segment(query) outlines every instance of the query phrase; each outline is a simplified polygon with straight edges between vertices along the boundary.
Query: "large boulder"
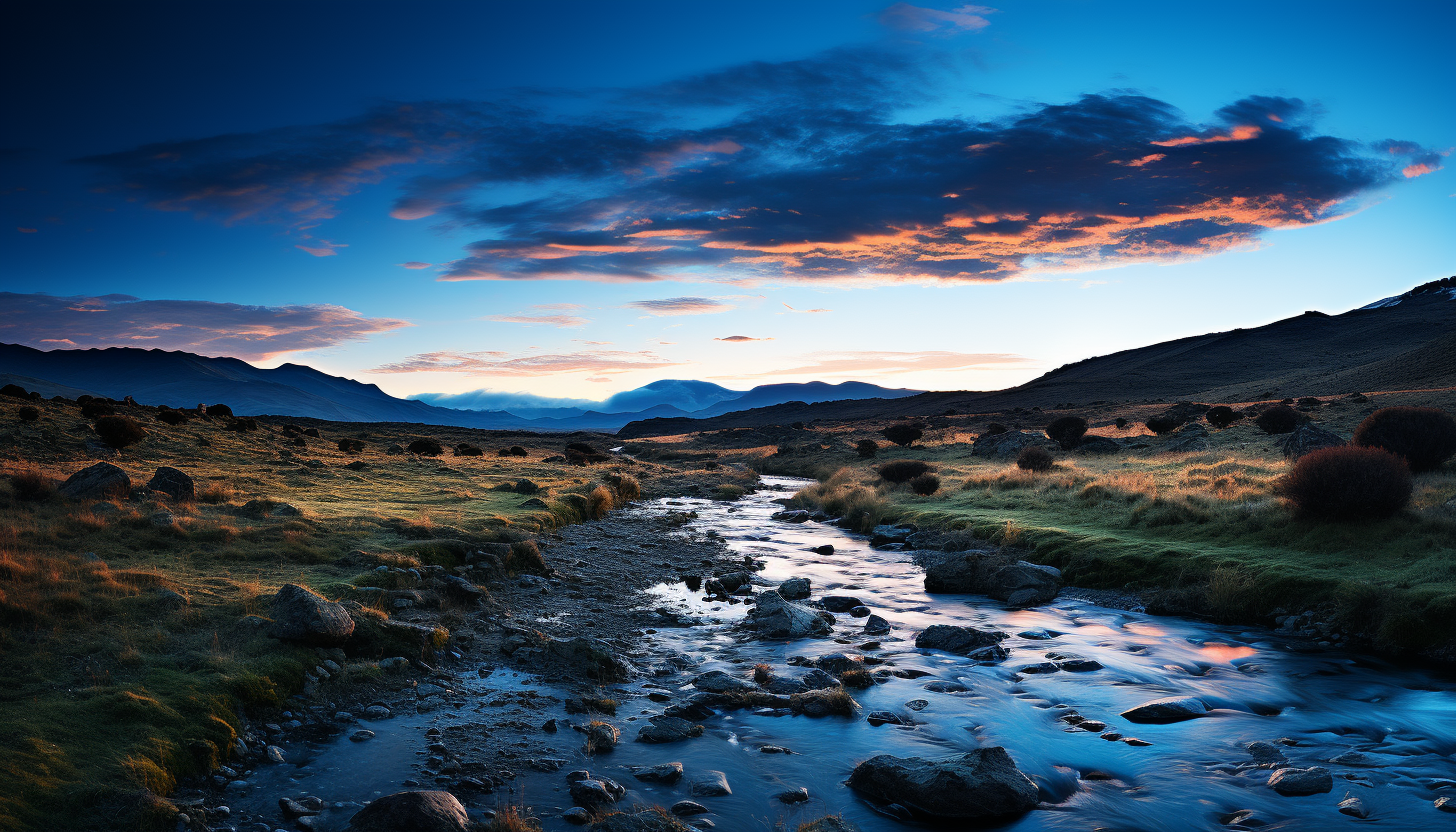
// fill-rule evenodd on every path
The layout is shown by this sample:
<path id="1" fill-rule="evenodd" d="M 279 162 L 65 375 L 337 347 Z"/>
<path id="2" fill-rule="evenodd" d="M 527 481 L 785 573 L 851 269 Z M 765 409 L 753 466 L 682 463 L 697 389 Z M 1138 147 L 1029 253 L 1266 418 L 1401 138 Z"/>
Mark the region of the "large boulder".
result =
<path id="1" fill-rule="evenodd" d="M 1209 432 L 1202 424 L 1195 422 L 1190 422 L 1172 432 L 1168 441 L 1162 446 L 1161 451 L 1171 453 L 1188 453 L 1206 451 L 1209 446 Z"/>
<path id="2" fill-rule="evenodd" d="M 1313 451 L 1328 447 L 1334 447 L 1346 444 L 1346 440 L 1338 435 L 1311 422 L 1303 422 L 1280 443 L 1283 454 L 1287 459 L 1296 460 Z"/>
<path id="3" fill-rule="evenodd" d="M 1022 561 L 1013 561 L 983 552 L 970 551 L 951 553 L 926 553 L 918 558 L 925 571 L 925 587 L 928 592 L 984 594 L 1019 607 L 1048 602 L 1057 596 L 1061 583 L 1059 570 Z"/>
<path id="4" fill-rule="evenodd" d="M 810 579 L 801 577 L 795 577 L 784 581 L 777 590 L 781 597 L 787 600 L 803 600 L 810 596 L 812 587 Z"/>
<path id="5" fill-rule="evenodd" d="M 329 601 L 298 585 L 286 584 L 276 594 L 272 603 L 272 622 L 269 631 L 275 638 L 323 647 L 339 646 L 345 643 L 353 632 L 355 624 L 344 605 Z"/>
<path id="6" fill-rule="evenodd" d="M 192 502 L 195 498 L 195 492 L 194 481 L 190 476 L 179 470 L 168 466 L 163 466 L 158 468 L 146 487 L 152 491 L 166 494 L 173 500 L 179 502 Z"/>
<path id="7" fill-rule="evenodd" d="M 631 665 L 617 655 L 606 641 L 582 636 L 568 639 L 551 639 L 544 644 L 546 652 L 572 668 L 573 672 L 598 682 L 617 682 L 629 679 L 633 672 Z"/>
<path id="8" fill-rule="evenodd" d="M 827 635 L 831 630 L 835 619 L 832 614 L 813 610 L 807 607 L 787 601 L 776 590 L 766 590 L 756 596 L 755 605 L 747 614 L 749 624 L 756 629 L 760 636 L 771 638 L 797 638 Z"/>
<path id="9" fill-rule="evenodd" d="M 693 684 L 697 689 L 714 693 L 745 693 L 757 690 L 755 685 L 746 679 L 736 677 L 719 670 L 713 670 L 700 675 L 693 680 Z"/>
<path id="10" fill-rule="evenodd" d="M 653 716 L 648 718 L 650 723 L 640 729 L 637 741 L 650 744 L 663 744 L 683 741 L 695 737 L 701 736 L 703 732 L 702 726 L 677 717 L 669 716 Z"/>
<path id="11" fill-rule="evenodd" d="M 1019 431 L 979 436 L 972 444 L 971 454 L 976 457 L 1005 459 L 1016 458 L 1025 447 L 1038 446 L 1051 451 L 1059 450 L 1060 446 L 1040 432 Z"/>
<path id="12" fill-rule="evenodd" d="M 1003 747 L 989 747 L 946 758 L 932 759 L 878 755 L 858 765 L 849 778 L 849 786 L 873 802 L 899 804 L 916 816 L 930 820 L 963 821 L 1019 815 L 1035 807 L 1038 801 L 1038 788 L 1028 777 L 1017 769 Z"/>
<path id="13" fill-rule="evenodd" d="M 417 791 L 396 793 L 374 800 L 351 818 L 348 828 L 352 832 L 462 832 L 470 827 L 466 809 L 451 793 L 443 791 Z"/>
<path id="14" fill-rule="evenodd" d="M 1200 698 L 1176 696 L 1155 700 L 1124 711 L 1120 716 L 1132 722 L 1145 723 L 1171 723 L 1199 717 L 1206 715 L 1208 709 Z"/>
<path id="15" fill-rule="evenodd" d="M 123 499 L 130 495 L 131 481 L 128 475 L 121 468 L 106 462 L 99 462 L 72 475 L 58 489 L 62 495 L 75 500 L 92 500 Z"/>
<path id="16" fill-rule="evenodd" d="M 915 647 L 923 649 L 932 649 L 980 659 L 998 659 L 1005 658 L 1007 652 L 998 643 L 1007 637 L 1005 633 L 993 630 L 980 630 L 967 626 L 937 624 L 927 628 L 916 637 Z"/>

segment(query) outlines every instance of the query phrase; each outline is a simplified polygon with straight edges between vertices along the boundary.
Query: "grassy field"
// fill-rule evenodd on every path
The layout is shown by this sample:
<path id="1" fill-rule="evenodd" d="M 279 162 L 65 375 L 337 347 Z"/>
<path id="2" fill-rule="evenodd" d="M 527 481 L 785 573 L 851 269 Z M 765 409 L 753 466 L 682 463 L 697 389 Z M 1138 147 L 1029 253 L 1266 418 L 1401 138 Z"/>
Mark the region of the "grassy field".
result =
<path id="1" fill-rule="evenodd" d="M 222 420 L 165 426 L 147 409 L 120 408 L 151 432 L 144 441 L 117 454 L 101 448 L 74 404 L 42 402 L 40 420 L 22 424 L 17 411 L 28 402 L 0 398 L 0 542 L 0 753 L 0 828 L 110 828 L 171 819 L 172 809 L 161 801 L 179 777 L 206 772 L 225 759 L 239 728 L 239 708 L 265 714 L 303 687 L 305 669 L 320 663 L 314 652 L 269 639 L 259 624 L 273 592 L 284 583 L 301 583 L 330 598 L 342 598 L 378 564 L 452 566 L 472 543 L 521 540 L 612 507 L 593 495 L 613 471 L 636 479 L 647 496 L 748 486 L 752 472 L 727 466 L 702 471 L 700 461 L 612 463 L 582 467 L 546 461 L 575 439 L 603 448 L 610 438 L 530 436 L 422 426 L 337 424 L 295 420 L 322 433 L 301 446 L 280 430 L 284 422 L 261 422 L 257 432 L 226 432 Z M 134 487 L 145 485 L 159 465 L 173 466 L 194 477 L 199 499 L 179 505 L 159 495 L 98 502 L 66 500 L 53 491 L 67 476 L 103 458 L 129 472 Z M 437 438 L 448 450 L 437 458 L 385 452 L 419 437 Z M 379 672 L 368 662 L 349 662 L 340 681 Z M 449 449 L 462 441 L 485 448 L 483 456 L 452 456 Z M 347 455 L 336 448 L 341 437 L 362 438 L 364 451 Z M 526 478 L 541 490 L 530 496 L 501 488 Z M 282 502 L 299 509 L 295 517 L 256 508 Z M 497 447 L 524 446 L 526 457 L 496 455 Z M 440 619 L 444 630 L 463 613 L 447 609 Z"/>
<path id="2" fill-rule="evenodd" d="M 1369 522 L 1330 522 L 1297 518 L 1277 494 L 1277 482 L 1290 467 L 1275 441 L 1246 420 L 1211 433 L 1207 451 L 1171 454 L 1161 449 L 1171 440 L 1151 435 L 1140 423 L 1166 404 L 991 414 L 958 414 L 923 420 L 936 425 L 910 448 L 893 447 L 879 436 L 880 423 L 810 424 L 770 445 L 754 446 L 747 433 L 665 438 L 660 446 L 680 450 L 720 444 L 725 458 L 743 459 L 762 472 L 815 477 L 821 481 L 795 498 L 798 504 L 850 518 L 862 531 L 880 522 L 912 522 L 924 528 L 963 530 L 971 537 L 1026 550 L 1033 560 L 1062 568 L 1070 585 L 1138 592 L 1154 610 L 1206 616 L 1222 622 L 1268 622 L 1276 610 L 1314 611 L 1388 652 L 1416 651 L 1456 659 L 1456 507 L 1456 464 L 1417 477 L 1411 508 L 1394 518 Z M 1068 412 L 1088 416 L 1095 434 L 1141 439 L 1148 447 L 1100 457 L 1062 451 L 1053 470 L 1040 474 L 1019 470 L 1012 461 L 972 457 L 971 442 L 993 420 L 1030 430 Z M 1366 404 L 1334 399 L 1311 413 L 1320 425 L 1346 436 L 1375 408 L 1396 404 L 1454 405 L 1448 392 L 1373 394 Z M 942 484 L 938 493 L 924 497 L 880 480 L 874 469 L 891 459 L 921 459 L 936 468 Z M 867 438 L 880 441 L 879 457 L 866 461 L 853 454 L 854 443 Z M 1125 429 L 1114 426 L 1118 415 L 1130 420 Z"/>

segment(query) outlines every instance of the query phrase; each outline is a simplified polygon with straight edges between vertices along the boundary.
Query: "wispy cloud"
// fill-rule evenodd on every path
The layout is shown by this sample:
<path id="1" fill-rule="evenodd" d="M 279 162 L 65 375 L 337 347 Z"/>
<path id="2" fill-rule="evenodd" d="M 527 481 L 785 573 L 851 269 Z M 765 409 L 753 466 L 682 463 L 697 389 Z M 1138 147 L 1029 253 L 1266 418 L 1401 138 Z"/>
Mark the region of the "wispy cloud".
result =
<path id="1" fill-rule="evenodd" d="M 912 5 L 904 2 L 898 2 L 879 13 L 879 21 L 884 25 L 895 30 L 925 33 L 949 34 L 978 31 L 988 26 L 990 22 L 985 16 L 998 10 L 986 6 L 967 4 L 948 10 L 943 10 Z"/>
<path id="2" fill-rule="evenodd" d="M 721 376 L 715 378 L 753 378 L 777 376 L 872 375 L 921 371 L 947 371 L 997 367 L 1026 363 L 1030 360 L 1018 355 L 989 353 L 971 354 L 943 351 L 900 352 L 895 351 L 814 352 L 799 358 L 804 363 L 797 366 L 763 372 Z"/>
<path id="3" fill-rule="evenodd" d="M 761 341 L 766 341 L 775 340 L 772 338 L 760 338 L 741 335 L 735 335 L 713 339 L 719 341 L 733 343 L 741 343 Z"/>
<path id="4" fill-rule="evenodd" d="M 315 245 L 309 245 L 297 244 L 295 247 L 315 257 L 324 257 L 335 256 L 337 253 L 336 249 L 340 248 L 347 247 L 347 244 L 335 243 L 327 241 L 320 241 Z"/>
<path id="5" fill-rule="evenodd" d="M 421 261 L 407 261 L 407 262 L 396 264 L 407 269 L 416 270 L 428 268 L 434 264 Z"/>
<path id="6" fill-rule="evenodd" d="M 797 309 L 786 303 L 781 303 L 790 313 L 801 314 L 818 314 L 831 312 L 832 310 L 824 308 L 806 309 Z"/>
<path id="7" fill-rule="evenodd" d="M 95 348 L 119 346 L 186 351 L 212 356 L 231 356 L 249 360 L 267 360 L 283 354 L 332 346 L 409 326 L 407 321 L 385 318 L 369 318 L 347 308 L 331 305 L 258 306 L 183 300 L 143 300 L 125 295 L 59 297 L 42 294 L 0 293 L 0 341 L 30 345 L 42 348 L 57 346 Z"/>
<path id="8" fill-rule="evenodd" d="M 441 372 L 463 373 L 474 376 L 508 376 L 535 377 L 587 372 L 606 374 L 680 366 L 680 362 L 667 360 L 649 351 L 620 351 L 599 350 L 560 354 L 540 354 L 512 357 L 498 351 L 466 352 L 441 351 L 414 355 L 401 361 L 384 365 L 373 370 L 382 373 Z"/>
<path id="9" fill-rule="evenodd" d="M 627 306 L 659 316 L 667 316 L 711 314 L 729 311 L 736 307 L 717 299 L 701 297 L 676 297 L 670 298 L 629 302 Z"/>
<path id="10" fill-rule="evenodd" d="M 497 322 L 528 324 L 546 324 L 566 328 L 574 328 L 586 325 L 590 321 L 580 317 L 565 315 L 542 315 L 538 316 L 520 315 L 502 315 L 500 316 L 488 316 L 486 320 Z"/>

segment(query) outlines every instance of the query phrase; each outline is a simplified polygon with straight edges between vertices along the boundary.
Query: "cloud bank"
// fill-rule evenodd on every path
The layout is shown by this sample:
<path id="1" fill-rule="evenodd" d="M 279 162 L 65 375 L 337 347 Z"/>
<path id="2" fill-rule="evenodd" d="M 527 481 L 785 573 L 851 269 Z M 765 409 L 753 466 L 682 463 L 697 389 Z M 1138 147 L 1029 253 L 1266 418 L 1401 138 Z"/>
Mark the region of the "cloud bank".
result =
<path id="1" fill-rule="evenodd" d="M 649 351 L 626 351 L 598 350 L 561 354 L 546 354 L 511 357 L 506 353 L 495 351 L 467 352 L 440 351 L 413 355 L 401 361 L 384 365 L 372 371 L 382 373 L 441 372 L 462 373 L 473 376 L 495 376 L 540 377 L 584 372 L 611 374 L 642 370 L 654 370 L 682 364 L 667 360 Z"/>
<path id="2" fill-rule="evenodd" d="M 250 360 L 267 360 L 287 353 L 328 347 L 409 326 L 407 321 L 385 318 L 368 318 L 347 308 L 331 305 L 304 305 L 273 307 L 181 300 L 143 300 L 125 295 L 56 297 L 49 295 L 0 292 L 0 341 L 42 348 L 101 348 L 118 346 L 185 351 L 211 356 L 229 356 Z"/>

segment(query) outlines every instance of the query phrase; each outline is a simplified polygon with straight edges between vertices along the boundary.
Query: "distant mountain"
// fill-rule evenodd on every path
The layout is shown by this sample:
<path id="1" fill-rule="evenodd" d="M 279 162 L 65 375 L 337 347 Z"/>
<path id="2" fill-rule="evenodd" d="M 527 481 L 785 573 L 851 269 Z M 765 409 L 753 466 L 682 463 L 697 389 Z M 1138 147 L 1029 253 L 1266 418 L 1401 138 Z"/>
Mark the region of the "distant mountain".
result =
<path id="1" fill-rule="evenodd" d="M 853 399 L 894 399 L 917 395 L 923 391 L 904 389 L 890 389 L 863 382 L 849 381 L 837 384 L 816 381 L 804 383 L 784 383 L 758 386 L 732 400 L 717 403 L 688 414 L 693 418 L 703 418 L 738 411 L 796 401 L 808 404 Z"/>
<path id="2" fill-rule="evenodd" d="M 636 389 L 616 394 L 605 400 L 599 410 L 605 413 L 622 413 L 646 410 L 661 405 L 669 405 L 689 413 L 708 408 L 721 402 L 734 401 L 746 395 L 743 391 L 735 391 L 709 382 L 690 380 L 660 380 Z"/>
<path id="3" fill-rule="evenodd" d="M 1240 402 L 1299 396 L 1327 396 L 1347 393 L 1456 387 L 1456 276 L 1418 286 L 1411 291 L 1336 315 L 1313 311 L 1258 327 L 1183 338 L 1078 361 L 1053 370 L 1021 386 L 995 392 L 934 392 L 898 398 L 848 399 L 831 403 L 779 404 L 749 410 L 738 404 L 730 414 L 633 422 L 617 433 L 623 438 L 779 424 L 816 419 L 845 420 L 937 415 L 953 409 L 963 413 L 998 412 L 1018 407 L 1050 407 L 1062 403 L 1166 401 Z"/>

